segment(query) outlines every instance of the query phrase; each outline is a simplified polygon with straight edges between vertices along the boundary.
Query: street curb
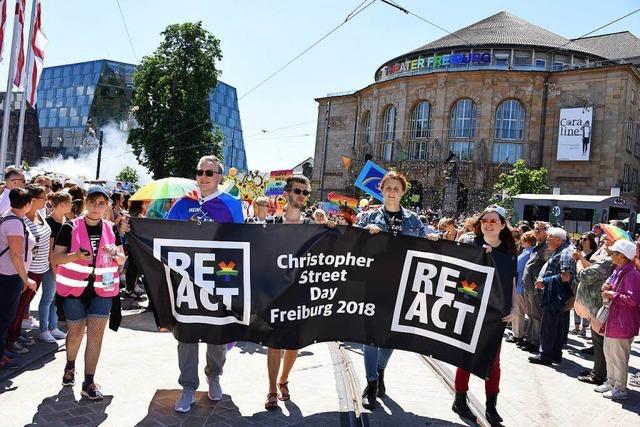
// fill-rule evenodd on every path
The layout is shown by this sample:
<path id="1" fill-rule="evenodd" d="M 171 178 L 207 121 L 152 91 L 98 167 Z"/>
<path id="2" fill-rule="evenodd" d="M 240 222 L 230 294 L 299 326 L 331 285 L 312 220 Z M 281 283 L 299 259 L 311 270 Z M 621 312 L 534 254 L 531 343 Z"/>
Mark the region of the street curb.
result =
<path id="1" fill-rule="evenodd" d="M 356 375 L 350 359 L 341 342 L 330 342 L 328 343 L 334 364 L 339 365 L 341 369 L 335 373 L 337 379 L 340 378 L 340 382 L 344 388 L 343 392 L 345 396 L 346 409 L 345 413 L 347 418 L 347 424 L 351 427 L 362 426 L 362 416 L 359 405 L 359 389 Z"/>

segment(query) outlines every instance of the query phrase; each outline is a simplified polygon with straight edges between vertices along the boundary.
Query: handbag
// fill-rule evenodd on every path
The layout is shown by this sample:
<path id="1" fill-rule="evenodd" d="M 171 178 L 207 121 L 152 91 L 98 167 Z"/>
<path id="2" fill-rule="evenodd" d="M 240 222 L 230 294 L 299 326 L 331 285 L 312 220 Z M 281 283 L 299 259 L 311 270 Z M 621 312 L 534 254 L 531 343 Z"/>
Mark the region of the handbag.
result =
<path id="1" fill-rule="evenodd" d="M 610 308 L 610 303 L 604 303 L 598 311 L 596 317 L 597 320 L 602 324 L 604 324 L 607 320 L 609 314 Z"/>

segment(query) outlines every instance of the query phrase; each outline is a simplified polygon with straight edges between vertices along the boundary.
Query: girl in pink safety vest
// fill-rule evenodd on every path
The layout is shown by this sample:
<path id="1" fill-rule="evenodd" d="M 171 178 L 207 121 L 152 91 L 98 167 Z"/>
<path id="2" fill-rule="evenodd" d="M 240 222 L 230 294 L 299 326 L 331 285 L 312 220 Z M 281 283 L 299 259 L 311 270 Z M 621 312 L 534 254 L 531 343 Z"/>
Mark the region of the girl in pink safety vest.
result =
<path id="1" fill-rule="evenodd" d="M 101 218 L 109 205 L 109 194 L 105 188 L 97 186 L 89 189 L 85 203 L 86 209 L 85 214 L 63 225 L 56 239 L 54 250 L 54 261 L 57 266 L 56 281 L 56 293 L 61 300 L 67 321 L 68 333 L 66 341 L 66 352 L 67 360 L 62 381 L 62 386 L 73 386 L 75 382 L 75 361 L 86 330 L 87 338 L 85 353 L 85 373 L 81 395 L 92 400 L 102 399 L 100 388 L 94 381 L 94 376 L 101 349 L 104 331 L 108 322 L 113 298 L 119 298 L 119 267 L 126 261 L 119 237 L 112 223 Z"/>

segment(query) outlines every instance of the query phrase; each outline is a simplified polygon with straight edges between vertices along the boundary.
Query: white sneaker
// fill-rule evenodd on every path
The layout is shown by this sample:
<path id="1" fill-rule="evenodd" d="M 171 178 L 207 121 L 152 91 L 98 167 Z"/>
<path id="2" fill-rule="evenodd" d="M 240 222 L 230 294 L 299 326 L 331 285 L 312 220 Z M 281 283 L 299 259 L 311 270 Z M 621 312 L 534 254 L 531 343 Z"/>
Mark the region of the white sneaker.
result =
<path id="1" fill-rule="evenodd" d="M 605 393 L 611 391 L 613 388 L 613 386 L 607 382 L 606 382 L 601 385 L 594 388 L 594 391 L 600 393 Z"/>
<path id="2" fill-rule="evenodd" d="M 25 329 L 29 330 L 30 329 L 34 329 L 39 327 L 39 322 L 37 322 L 32 316 L 28 318 L 30 319 L 23 319 L 21 325 L 21 329 Z"/>
<path id="3" fill-rule="evenodd" d="M 627 399 L 628 395 L 626 390 L 620 390 L 614 387 L 609 391 L 603 393 L 603 397 L 614 400 L 622 400 Z"/>
<path id="4" fill-rule="evenodd" d="M 39 336 L 40 340 L 41 340 L 47 343 L 56 343 L 56 340 L 50 331 L 46 330 L 48 331 L 41 332 Z"/>
<path id="5" fill-rule="evenodd" d="M 57 339 L 65 339 L 67 335 L 67 334 L 61 331 L 57 328 L 49 331 L 54 338 Z"/>

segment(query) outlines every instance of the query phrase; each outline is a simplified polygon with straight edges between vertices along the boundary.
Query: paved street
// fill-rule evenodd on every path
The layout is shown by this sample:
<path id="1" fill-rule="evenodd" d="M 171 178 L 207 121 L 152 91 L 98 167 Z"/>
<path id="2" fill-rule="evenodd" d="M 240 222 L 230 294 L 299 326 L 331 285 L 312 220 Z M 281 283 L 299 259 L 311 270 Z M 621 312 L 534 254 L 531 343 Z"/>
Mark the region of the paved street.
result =
<path id="1" fill-rule="evenodd" d="M 386 373 L 387 397 L 381 400 L 382 405 L 372 413 L 358 407 L 357 397 L 365 382 L 361 348 L 356 344 L 319 343 L 302 350 L 290 379 L 292 399 L 273 412 L 266 412 L 263 406 L 267 388 L 265 348 L 251 343 L 241 343 L 229 352 L 223 380 L 224 399 L 216 404 L 206 397 L 206 382 L 202 371 L 197 403 L 189 414 L 176 414 L 172 407 L 179 393 L 176 345 L 172 334 L 155 332 L 152 314 L 129 311 L 119 332 L 108 331 L 96 379 L 107 397 L 101 402 L 91 402 L 80 398 L 80 385 L 70 388 L 61 388 L 60 381 L 65 361 L 64 351 L 52 352 L 53 347 L 40 342 L 31 349 L 40 359 L 15 377 L 1 381 L 0 405 L 4 426 L 40 425 L 51 426 L 134 426 L 205 425 L 228 426 L 258 425 L 275 426 L 305 425 L 440 426 L 466 424 L 451 411 L 452 393 L 446 381 L 419 355 L 401 351 L 394 352 Z M 504 342 L 502 350 L 502 378 L 499 408 L 507 426 L 634 425 L 640 422 L 640 390 L 631 389 L 629 398 L 624 404 L 608 401 L 593 391 L 591 386 L 578 382 L 575 378 L 580 370 L 591 365 L 591 361 L 582 357 L 578 351 L 586 341 L 571 335 L 563 364 L 557 367 L 533 366 L 526 361 L 527 354 Z M 483 382 L 472 376 L 471 390 L 480 409 L 484 405 Z M 634 373 L 640 365 L 640 339 L 634 344 L 631 362 Z M 453 368 L 440 364 L 448 378 L 452 376 Z M 78 366 L 81 374 L 83 363 L 79 357 Z M 204 360 L 204 344 L 200 359 Z"/>

